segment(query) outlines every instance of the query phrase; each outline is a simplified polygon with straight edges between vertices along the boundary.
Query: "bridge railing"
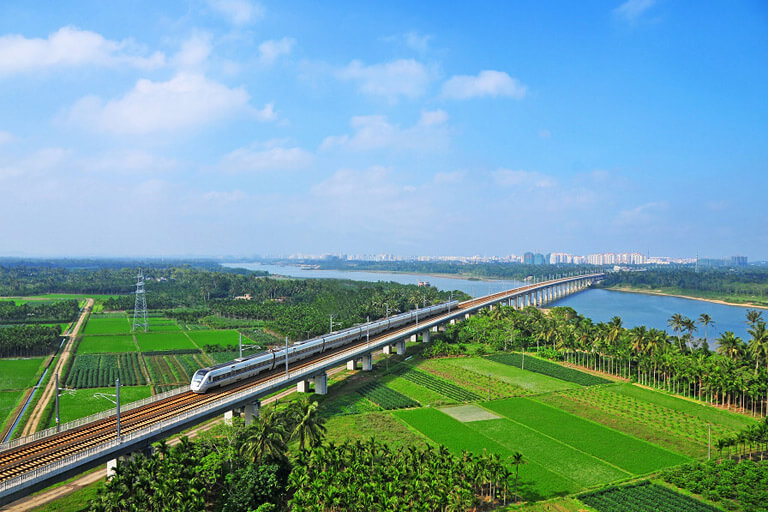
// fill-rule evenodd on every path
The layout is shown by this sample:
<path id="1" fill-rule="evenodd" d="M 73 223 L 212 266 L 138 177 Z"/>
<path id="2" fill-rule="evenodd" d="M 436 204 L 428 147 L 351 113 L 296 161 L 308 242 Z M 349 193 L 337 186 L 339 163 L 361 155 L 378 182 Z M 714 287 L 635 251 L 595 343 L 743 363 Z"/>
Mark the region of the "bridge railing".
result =
<path id="1" fill-rule="evenodd" d="M 116 415 L 116 407 L 62 424 L 58 429 L 54 426 L 37 432 L 28 436 L 21 437 L 0 444 L 0 452 L 50 436 L 80 427 L 84 425 Z M 189 390 L 188 385 L 173 389 L 133 402 L 123 405 L 121 403 L 121 412 L 126 412 L 179 394 Z"/>

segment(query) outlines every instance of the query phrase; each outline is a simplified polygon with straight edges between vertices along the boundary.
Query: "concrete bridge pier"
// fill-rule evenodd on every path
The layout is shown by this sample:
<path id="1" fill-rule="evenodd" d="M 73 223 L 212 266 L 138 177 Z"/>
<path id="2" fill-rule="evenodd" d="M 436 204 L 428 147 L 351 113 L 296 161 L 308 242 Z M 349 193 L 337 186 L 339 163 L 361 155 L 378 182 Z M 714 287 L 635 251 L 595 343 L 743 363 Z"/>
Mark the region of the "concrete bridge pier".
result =
<path id="1" fill-rule="evenodd" d="M 410 341 L 412 342 L 416 342 L 417 340 L 417 334 L 413 334 L 412 336 L 411 334 Z"/>
<path id="2" fill-rule="evenodd" d="M 107 461 L 106 468 L 106 476 L 107 480 L 110 480 L 115 474 L 118 462 L 118 458 L 114 458 Z"/>
<path id="3" fill-rule="evenodd" d="M 261 402 L 258 400 L 250 404 L 246 404 L 243 408 L 243 417 L 245 425 L 250 425 L 259 415 L 261 406 Z"/>
<path id="4" fill-rule="evenodd" d="M 385 345 L 383 348 L 383 353 L 387 355 L 393 354 L 392 353 L 392 346 L 390 345 Z"/>
<path id="5" fill-rule="evenodd" d="M 426 329 L 428 330 L 423 331 L 422 336 L 422 342 L 425 343 L 429 343 L 430 341 L 430 330 Z"/>
<path id="6" fill-rule="evenodd" d="M 327 381 L 327 373 L 323 371 L 323 373 L 315 376 L 313 380 L 315 385 L 315 393 L 321 395 L 326 395 L 328 386 Z"/>
<path id="7" fill-rule="evenodd" d="M 356 370 L 357 366 L 357 361 L 354 359 L 348 361 L 346 366 L 347 370 Z"/>
<path id="8" fill-rule="evenodd" d="M 306 393 L 310 392 L 310 382 L 307 380 L 304 380 L 297 382 L 297 392 L 300 393 Z"/>
<path id="9" fill-rule="evenodd" d="M 372 355 L 373 354 L 369 353 L 362 356 L 362 370 L 365 371 L 371 371 L 372 369 Z"/>
<path id="10" fill-rule="evenodd" d="M 397 341 L 395 346 L 397 355 L 404 355 L 405 353 L 406 348 L 405 344 L 405 340 L 399 340 L 401 341 Z"/>

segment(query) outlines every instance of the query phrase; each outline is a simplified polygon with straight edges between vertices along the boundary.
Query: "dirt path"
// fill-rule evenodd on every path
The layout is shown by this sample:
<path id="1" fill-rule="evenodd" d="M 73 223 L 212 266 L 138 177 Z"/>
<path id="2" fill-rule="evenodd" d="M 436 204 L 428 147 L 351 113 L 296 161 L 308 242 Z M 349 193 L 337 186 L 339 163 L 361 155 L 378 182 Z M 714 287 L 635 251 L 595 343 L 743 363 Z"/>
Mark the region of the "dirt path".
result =
<path id="1" fill-rule="evenodd" d="M 107 466 L 100 466 L 97 470 L 82 477 L 54 488 L 44 491 L 39 494 L 26 497 L 1 507 L 0 511 L 6 512 L 26 512 L 45 505 L 104 479 Z M 204 432 L 212 429 L 224 420 L 222 418 L 207 423 L 186 432 L 184 436 L 192 439 Z M 292 386 L 286 390 L 261 401 L 262 406 L 278 401 L 296 392 L 296 387 Z M 345 365 L 327 371 L 329 377 L 346 370 Z M 180 442 L 179 435 L 169 440 L 168 444 L 172 446 Z"/>
<path id="2" fill-rule="evenodd" d="M 32 412 L 29 420 L 22 431 L 21 436 L 27 436 L 37 431 L 39 423 L 41 422 L 46 405 L 54 395 L 56 384 L 52 374 L 59 373 L 60 375 L 62 369 L 71 355 L 71 350 L 75 340 L 92 309 L 95 301 L 89 297 L 76 324 L 69 335 L 69 338 L 65 345 L 61 355 L 52 371 L 51 376 L 35 408 Z"/>

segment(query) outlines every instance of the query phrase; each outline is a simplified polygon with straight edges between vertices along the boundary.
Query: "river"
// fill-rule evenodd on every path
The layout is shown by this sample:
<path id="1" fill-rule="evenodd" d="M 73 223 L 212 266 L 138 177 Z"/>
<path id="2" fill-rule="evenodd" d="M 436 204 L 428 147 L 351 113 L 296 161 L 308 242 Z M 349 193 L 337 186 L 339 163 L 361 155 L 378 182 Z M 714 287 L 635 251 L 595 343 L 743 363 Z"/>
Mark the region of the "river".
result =
<path id="1" fill-rule="evenodd" d="M 713 341 L 724 332 L 730 330 L 745 341 L 749 339 L 746 322 L 746 307 L 725 305 L 692 299 L 597 289 L 590 289 L 563 299 L 553 304 L 559 306 L 570 306 L 583 315 L 591 318 L 595 323 L 608 321 L 614 316 L 620 316 L 627 328 L 642 325 L 649 327 L 668 330 L 667 321 L 675 312 L 695 320 L 703 313 L 709 314 L 715 323 L 708 327 L 707 334 L 711 348 L 717 344 Z M 403 284 L 416 284 L 423 280 L 442 290 L 460 290 L 474 297 L 522 286 L 522 282 L 514 280 L 480 280 L 399 273 L 305 269 L 295 266 L 274 265 L 255 263 L 227 263 L 222 266 L 262 271 L 290 277 L 347 279 L 372 282 L 391 281 Z M 704 338 L 704 327 L 699 325 L 698 337 Z"/>

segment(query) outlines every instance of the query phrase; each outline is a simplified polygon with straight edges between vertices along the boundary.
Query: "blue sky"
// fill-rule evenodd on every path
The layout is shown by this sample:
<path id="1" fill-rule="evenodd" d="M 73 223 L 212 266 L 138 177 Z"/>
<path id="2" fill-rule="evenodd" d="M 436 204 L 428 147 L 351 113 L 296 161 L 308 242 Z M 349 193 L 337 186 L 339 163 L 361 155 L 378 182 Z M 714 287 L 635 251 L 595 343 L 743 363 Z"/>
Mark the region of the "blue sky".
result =
<path id="1" fill-rule="evenodd" d="M 637 0 L 606 2 L 253 2 L 245 0 L 197 0 L 189 2 L 3 2 L 0 6 L 0 174 L 0 255 L 204 256 L 305 253 L 486 254 L 562 251 L 577 253 L 636 250 L 654 255 L 768 258 L 768 7 L 764 1 L 696 2 Z"/>

